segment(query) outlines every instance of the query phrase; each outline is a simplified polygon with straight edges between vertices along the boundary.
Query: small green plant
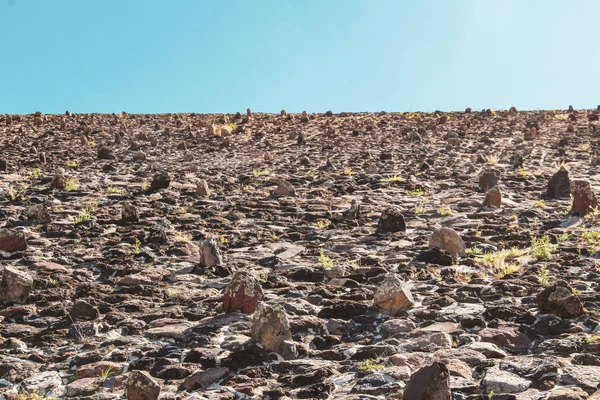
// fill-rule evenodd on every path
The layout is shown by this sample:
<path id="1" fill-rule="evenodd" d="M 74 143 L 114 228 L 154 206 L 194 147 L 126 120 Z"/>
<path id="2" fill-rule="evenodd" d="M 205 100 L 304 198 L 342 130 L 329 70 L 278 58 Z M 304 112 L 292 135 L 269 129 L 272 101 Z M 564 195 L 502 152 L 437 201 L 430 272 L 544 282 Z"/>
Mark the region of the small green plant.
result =
<path id="1" fill-rule="evenodd" d="M 569 233 L 567 233 L 565 232 L 557 237 L 558 241 L 561 242 L 565 242 L 569 240 Z"/>
<path id="2" fill-rule="evenodd" d="M 420 203 L 416 203 L 414 209 L 415 214 L 418 215 L 425 213 L 426 211 L 425 207 L 424 207 L 422 202 L 418 202 Z"/>
<path id="3" fill-rule="evenodd" d="M 64 190 L 68 192 L 69 192 L 77 190 L 79 187 L 79 182 L 75 179 L 68 179 L 65 181 Z"/>
<path id="4" fill-rule="evenodd" d="M 383 369 L 384 367 L 383 365 L 374 361 L 370 359 L 365 359 L 361 364 L 359 367 L 360 372 L 361 371 L 376 370 Z"/>
<path id="5" fill-rule="evenodd" d="M 253 170 L 253 174 L 256 176 L 261 176 L 268 175 L 270 172 L 270 170 L 266 168 L 264 169 L 255 169 Z"/>
<path id="6" fill-rule="evenodd" d="M 355 172 L 351 169 L 353 168 L 345 168 L 342 173 L 343 175 L 347 176 L 351 176 L 355 174 Z"/>
<path id="7" fill-rule="evenodd" d="M 218 240 L 221 245 L 226 245 L 224 244 L 228 243 L 228 241 L 227 237 L 223 235 L 221 235 L 218 239 Z"/>
<path id="8" fill-rule="evenodd" d="M 538 281 L 542 287 L 547 287 L 550 285 L 548 273 L 546 266 L 542 265 L 539 270 L 538 273 Z"/>
<path id="9" fill-rule="evenodd" d="M 112 186 L 107 189 L 108 194 L 109 193 L 114 194 L 124 194 L 125 192 L 126 191 L 122 188 L 116 187 L 117 186 Z"/>
<path id="10" fill-rule="evenodd" d="M 49 278 L 49 284 L 52 286 L 56 286 L 57 284 L 57 279 L 53 278 Z"/>
<path id="11" fill-rule="evenodd" d="M 539 260 L 546 260 L 550 258 L 552 253 L 556 248 L 557 246 L 550 243 L 550 237 L 547 235 L 542 236 L 544 237 L 538 238 L 532 237 L 531 242 L 531 253 Z"/>
<path id="12" fill-rule="evenodd" d="M 583 339 L 583 342 L 586 344 L 600 344 L 600 335 L 594 335 Z"/>
<path id="13" fill-rule="evenodd" d="M 319 251 L 319 255 L 318 260 L 319 263 L 323 269 L 328 270 L 333 268 L 335 264 L 333 260 L 324 253 L 324 249 L 321 248 Z"/>
<path id="14" fill-rule="evenodd" d="M 483 250 L 481 248 L 474 246 L 466 250 L 465 253 L 468 255 L 472 255 L 476 256 L 481 255 L 483 254 Z"/>
<path id="15" fill-rule="evenodd" d="M 386 181 L 392 183 L 402 183 L 406 181 L 405 179 L 397 175 L 393 175 L 393 176 L 386 178 Z"/>
<path id="16" fill-rule="evenodd" d="M 494 154 L 490 154 L 492 155 L 485 156 L 484 158 L 487 163 L 491 165 L 497 165 L 499 161 L 499 159 L 498 155 Z"/>
<path id="17" fill-rule="evenodd" d="M 141 252 L 141 242 L 137 236 L 134 240 L 133 249 L 133 254 L 136 255 L 140 254 Z"/>
<path id="18" fill-rule="evenodd" d="M 104 381 L 106 381 L 111 376 L 113 372 L 113 368 L 112 365 L 111 365 L 100 374 L 99 377 Z"/>
<path id="19" fill-rule="evenodd" d="M 80 161 L 78 160 L 71 160 L 73 161 L 68 161 L 66 164 L 67 167 L 74 169 L 78 169 L 80 165 Z"/>
<path id="20" fill-rule="evenodd" d="M 75 224 L 78 224 L 89 221 L 93 218 L 92 212 L 87 208 L 83 208 L 80 212 L 78 216 L 76 216 L 74 220 Z"/>
<path id="21" fill-rule="evenodd" d="M 422 189 L 417 189 L 413 191 L 407 191 L 406 194 L 407 196 L 416 197 L 424 197 L 426 194 L 424 190 Z"/>
<path id="22" fill-rule="evenodd" d="M 41 176 L 39 169 L 34 167 L 35 168 L 31 168 L 30 174 L 30 178 L 33 179 L 39 179 Z"/>
<path id="23" fill-rule="evenodd" d="M 493 252 L 485 253 L 480 262 L 483 266 L 487 268 L 499 278 L 501 278 L 508 274 L 511 274 L 519 271 L 522 267 L 522 263 L 517 261 L 511 261 L 527 253 L 525 251 L 514 247 L 510 249 L 504 249 Z"/>
<path id="24" fill-rule="evenodd" d="M 149 182 L 146 180 L 144 180 L 141 184 L 141 188 L 143 191 L 147 191 L 149 190 L 151 186 Z"/>
<path id="25" fill-rule="evenodd" d="M 600 250 L 600 231 L 598 230 L 588 230 L 583 232 L 581 236 L 584 241 L 589 249 L 590 252 L 595 252 Z"/>
<path id="26" fill-rule="evenodd" d="M 313 226 L 320 230 L 324 230 L 328 228 L 330 224 L 330 222 L 326 220 L 318 220 L 313 223 Z"/>
<path id="27" fill-rule="evenodd" d="M 598 216 L 599 212 L 599 211 L 598 207 L 594 207 L 588 214 L 586 214 L 584 218 L 587 219 L 593 219 Z"/>
<path id="28" fill-rule="evenodd" d="M 527 172 L 521 169 L 515 171 L 518 175 L 524 178 L 527 177 Z"/>
<path id="29" fill-rule="evenodd" d="M 452 210 L 448 208 L 438 208 L 436 211 L 438 215 L 443 216 L 447 216 L 452 214 Z"/>
<path id="30" fill-rule="evenodd" d="M 178 232 L 177 232 L 175 236 L 175 241 L 181 243 L 189 242 L 191 239 L 189 235 Z"/>
<path id="31" fill-rule="evenodd" d="M 543 209 L 546 207 L 545 201 L 543 200 L 539 200 L 533 203 L 533 207 Z"/>
<path id="32" fill-rule="evenodd" d="M 269 274 L 267 273 L 262 273 L 257 276 L 257 280 L 261 282 L 267 282 L 269 277 Z"/>

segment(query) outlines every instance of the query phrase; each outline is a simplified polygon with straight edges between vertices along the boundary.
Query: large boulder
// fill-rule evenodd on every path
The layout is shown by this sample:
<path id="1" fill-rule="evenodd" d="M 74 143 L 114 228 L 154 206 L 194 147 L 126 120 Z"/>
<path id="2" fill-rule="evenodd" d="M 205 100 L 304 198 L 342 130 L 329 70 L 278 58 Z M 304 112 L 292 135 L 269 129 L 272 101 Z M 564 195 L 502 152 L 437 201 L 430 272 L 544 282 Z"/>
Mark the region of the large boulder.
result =
<path id="1" fill-rule="evenodd" d="M 0 283 L 0 299 L 10 302 L 22 303 L 26 302 L 31 289 L 33 285 L 33 278 L 27 273 L 19 270 L 11 266 L 6 266 L 2 272 L 2 280 Z"/>
<path id="2" fill-rule="evenodd" d="M 448 368 L 444 363 L 436 361 L 432 364 L 419 369 L 411 376 L 404 392 L 403 399 L 408 400 L 451 400 L 452 396 L 450 388 L 450 374 Z"/>
<path id="3" fill-rule="evenodd" d="M 227 313 L 239 311 L 243 313 L 252 313 L 254 312 L 259 301 L 263 300 L 264 294 L 261 285 L 253 275 L 244 271 L 240 271 L 233 276 L 225 291 L 223 301 L 223 310 Z"/>
<path id="4" fill-rule="evenodd" d="M 384 314 L 393 315 L 400 311 L 407 310 L 413 308 L 415 304 L 415 301 L 408 286 L 408 284 L 402 281 L 394 274 L 387 277 L 378 287 L 374 295 L 373 305 L 375 309 Z"/>
<path id="5" fill-rule="evenodd" d="M 281 305 L 269 305 L 261 301 L 256 308 L 253 318 L 252 332 L 251 336 L 253 340 L 262 344 L 267 350 L 281 354 L 285 352 L 286 346 L 285 341 L 289 341 L 292 339 L 289 320 L 285 311 Z"/>
<path id="6" fill-rule="evenodd" d="M 574 318 L 583 314 L 584 312 L 582 303 L 577 295 L 573 291 L 569 284 L 566 281 L 560 280 L 541 291 L 537 296 L 537 302 L 540 312 L 544 313 L 553 314 L 563 318 Z"/>

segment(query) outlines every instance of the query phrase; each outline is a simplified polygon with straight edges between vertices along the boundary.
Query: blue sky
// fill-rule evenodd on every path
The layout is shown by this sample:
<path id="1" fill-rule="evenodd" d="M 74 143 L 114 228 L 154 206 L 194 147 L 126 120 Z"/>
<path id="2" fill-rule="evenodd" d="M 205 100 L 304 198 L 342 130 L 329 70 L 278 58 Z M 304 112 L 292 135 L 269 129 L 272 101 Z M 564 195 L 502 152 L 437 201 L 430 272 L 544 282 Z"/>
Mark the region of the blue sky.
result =
<path id="1" fill-rule="evenodd" d="M 600 102 L 600 2 L 596 0 L 553 1 L 547 0 L 113 0 L 0 0 L 0 34 L 3 39 L 0 51 L 0 113 L 28 113 L 38 110 L 45 113 L 80 112 L 126 112 L 137 113 L 186 112 L 237 112 L 249 107 L 254 111 L 277 112 L 285 108 L 288 112 L 361 111 L 418 111 L 478 109 L 506 109 L 513 105 L 520 109 L 585 108 L 595 108 Z"/>

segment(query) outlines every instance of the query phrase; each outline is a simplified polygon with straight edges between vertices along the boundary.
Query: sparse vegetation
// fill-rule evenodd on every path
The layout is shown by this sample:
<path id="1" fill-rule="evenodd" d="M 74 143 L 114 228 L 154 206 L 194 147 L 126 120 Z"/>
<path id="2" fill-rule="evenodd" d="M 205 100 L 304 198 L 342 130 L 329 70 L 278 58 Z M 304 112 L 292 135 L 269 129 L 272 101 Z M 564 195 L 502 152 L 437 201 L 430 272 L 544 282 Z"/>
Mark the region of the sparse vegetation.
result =
<path id="1" fill-rule="evenodd" d="M 438 208 L 436 211 L 438 215 L 443 216 L 447 216 L 452 214 L 452 210 L 448 208 Z"/>
<path id="2" fill-rule="evenodd" d="M 319 253 L 318 261 L 322 268 L 326 270 L 333 268 L 335 266 L 335 262 L 328 256 L 324 254 L 324 249 L 320 248 Z"/>
<path id="3" fill-rule="evenodd" d="M 64 191 L 69 192 L 77 190 L 79 187 L 79 182 L 75 179 L 68 179 L 65 181 L 64 190 Z"/>
<path id="4" fill-rule="evenodd" d="M 374 370 L 383 369 L 384 365 L 381 364 L 374 361 L 370 359 L 367 359 L 363 361 L 359 367 L 359 370 L 363 371 Z"/>
<path id="5" fill-rule="evenodd" d="M 538 273 L 538 282 L 544 287 L 546 287 L 550 285 L 550 283 L 547 269 L 545 265 L 542 265 L 539 270 Z"/>
<path id="6" fill-rule="evenodd" d="M 313 221 L 313 226 L 320 230 L 324 230 L 328 228 L 330 224 L 330 222 L 326 220 L 318 220 L 314 222 Z"/>
<path id="7" fill-rule="evenodd" d="M 531 254 L 535 256 L 539 260 L 545 260 L 550 259 L 552 253 L 556 248 L 557 246 L 551 243 L 549 235 L 545 235 L 539 238 L 532 237 L 531 242 Z"/>

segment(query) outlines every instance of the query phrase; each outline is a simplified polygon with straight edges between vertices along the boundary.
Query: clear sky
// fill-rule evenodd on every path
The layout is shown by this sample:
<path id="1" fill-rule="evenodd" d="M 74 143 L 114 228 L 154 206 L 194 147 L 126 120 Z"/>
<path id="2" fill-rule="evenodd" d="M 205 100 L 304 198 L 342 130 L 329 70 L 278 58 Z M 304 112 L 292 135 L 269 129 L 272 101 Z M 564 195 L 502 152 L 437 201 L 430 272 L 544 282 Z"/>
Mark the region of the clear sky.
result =
<path id="1" fill-rule="evenodd" d="M 347 111 L 418 111 L 478 109 L 505 109 L 515 105 L 518 109 L 591 108 L 600 104 L 600 0 L 244 0 L 0 0 L 0 113 L 61 113 L 68 109 L 73 112 L 110 112 L 149 113 L 176 112 L 237 112 L 250 107 L 254 112 Z"/>

